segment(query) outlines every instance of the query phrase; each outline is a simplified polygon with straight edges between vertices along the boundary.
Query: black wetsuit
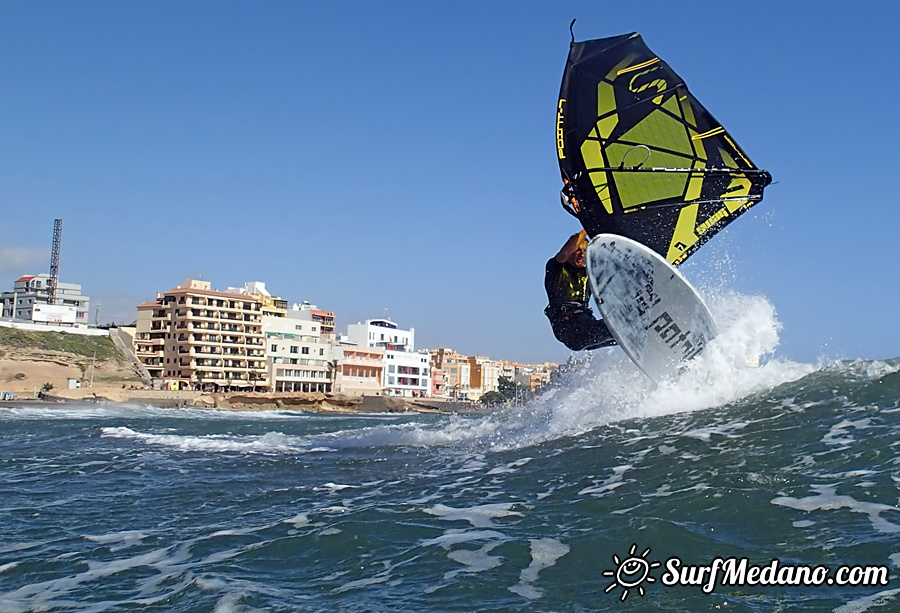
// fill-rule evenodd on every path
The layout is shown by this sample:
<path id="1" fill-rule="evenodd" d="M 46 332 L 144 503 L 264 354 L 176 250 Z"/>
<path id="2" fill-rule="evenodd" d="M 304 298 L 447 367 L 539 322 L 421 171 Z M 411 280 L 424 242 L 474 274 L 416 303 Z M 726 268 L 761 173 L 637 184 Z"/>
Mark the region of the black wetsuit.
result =
<path id="1" fill-rule="evenodd" d="M 596 319 L 590 309 L 587 273 L 585 269 L 559 263 L 554 257 L 546 263 L 545 274 L 545 288 L 548 296 L 549 304 L 544 311 L 550 321 L 555 337 L 573 351 L 589 350 L 616 344 L 605 323 Z"/>

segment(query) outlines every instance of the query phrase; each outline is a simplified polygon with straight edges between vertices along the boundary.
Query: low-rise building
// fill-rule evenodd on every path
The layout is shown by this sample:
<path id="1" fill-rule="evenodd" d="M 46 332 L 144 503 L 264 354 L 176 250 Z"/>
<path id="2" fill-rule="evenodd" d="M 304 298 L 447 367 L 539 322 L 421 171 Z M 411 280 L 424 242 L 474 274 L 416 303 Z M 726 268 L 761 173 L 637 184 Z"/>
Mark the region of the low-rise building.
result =
<path id="1" fill-rule="evenodd" d="M 385 369 L 384 369 L 382 385 L 388 395 L 411 397 L 429 397 L 431 390 L 430 360 L 427 352 L 421 353 L 415 351 L 414 342 L 414 327 L 407 330 L 399 329 L 397 324 L 388 319 L 370 319 L 363 323 L 352 324 L 348 326 L 347 339 L 358 346 L 383 349 Z"/>
<path id="2" fill-rule="evenodd" d="M 352 396 L 373 395 L 380 395 L 384 392 L 382 383 L 385 365 L 384 350 L 376 348 L 362 347 L 345 343 L 339 343 L 334 348 L 334 355 L 338 365 L 338 374 L 335 384 L 335 390 L 340 393 Z"/>
<path id="3" fill-rule="evenodd" d="M 15 281 L 13 290 L 0 293 L 0 301 L 2 301 L 2 317 L 31 322 L 67 326 L 88 326 L 89 320 L 90 298 L 83 294 L 81 284 L 58 282 L 53 305 L 49 304 L 49 289 L 50 275 L 46 273 L 22 276 Z"/>

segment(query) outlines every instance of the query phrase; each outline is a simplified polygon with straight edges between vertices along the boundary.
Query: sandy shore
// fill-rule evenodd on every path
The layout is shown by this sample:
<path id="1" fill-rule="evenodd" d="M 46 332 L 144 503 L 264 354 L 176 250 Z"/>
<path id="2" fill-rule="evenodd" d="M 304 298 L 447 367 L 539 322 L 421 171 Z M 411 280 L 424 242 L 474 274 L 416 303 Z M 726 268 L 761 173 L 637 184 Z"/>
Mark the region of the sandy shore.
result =
<path id="1" fill-rule="evenodd" d="M 18 349 L 14 352 L 3 346 L 0 350 L 0 391 L 11 392 L 22 398 L 32 398 L 46 384 L 52 384 L 51 394 L 58 394 L 69 392 L 77 393 L 90 391 L 105 395 L 111 391 L 134 385 L 144 387 L 142 383 L 127 361 L 108 360 L 92 362 L 91 358 L 85 358 L 62 352 Z M 70 379 L 81 383 L 82 389 L 68 390 Z M 87 390 L 93 380 L 93 388 Z"/>

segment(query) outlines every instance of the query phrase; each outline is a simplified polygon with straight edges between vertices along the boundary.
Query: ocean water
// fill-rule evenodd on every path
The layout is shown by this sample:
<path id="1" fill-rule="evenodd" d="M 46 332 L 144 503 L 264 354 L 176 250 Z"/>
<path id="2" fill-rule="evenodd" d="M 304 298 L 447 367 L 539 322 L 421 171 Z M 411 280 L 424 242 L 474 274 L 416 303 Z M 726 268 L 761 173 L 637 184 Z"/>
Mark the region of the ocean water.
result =
<path id="1" fill-rule="evenodd" d="M 848 613 L 900 610 L 900 466 L 900 359 L 799 364 L 777 358 L 778 321 L 765 299 L 730 295 L 710 303 L 723 331 L 712 348 L 678 380 L 654 386 L 612 349 L 574 368 L 563 385 L 529 404 L 485 416 L 421 415 L 330 415 L 283 412 L 247 413 L 100 405 L 70 405 L 0 408 L 0 612 L 175 611 L 179 612 L 322 611 L 830 611 Z M 666 585 L 663 577 L 675 557 L 684 565 L 701 566 L 732 558 L 756 566 L 858 567 L 886 569 L 882 582 L 852 585 L 717 584 L 705 592 L 701 584 Z M 751 354 L 764 358 L 757 369 L 743 364 Z"/>

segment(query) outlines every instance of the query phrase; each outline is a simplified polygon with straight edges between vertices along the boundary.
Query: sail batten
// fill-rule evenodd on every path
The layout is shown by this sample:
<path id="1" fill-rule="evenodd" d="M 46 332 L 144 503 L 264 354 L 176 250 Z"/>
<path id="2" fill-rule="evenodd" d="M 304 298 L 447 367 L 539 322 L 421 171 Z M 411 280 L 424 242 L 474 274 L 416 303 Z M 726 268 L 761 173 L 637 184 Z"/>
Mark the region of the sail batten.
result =
<path id="1" fill-rule="evenodd" d="M 769 173 L 756 167 L 730 134 L 692 95 L 683 80 L 657 55 L 650 50 L 637 33 L 572 43 L 564 72 L 557 111 L 557 149 L 561 173 L 576 201 L 566 208 L 578 217 L 590 236 L 604 232 L 617 233 L 639 241 L 667 258 L 674 265 L 681 263 L 721 229 L 762 199 L 763 189 L 772 181 Z"/>

